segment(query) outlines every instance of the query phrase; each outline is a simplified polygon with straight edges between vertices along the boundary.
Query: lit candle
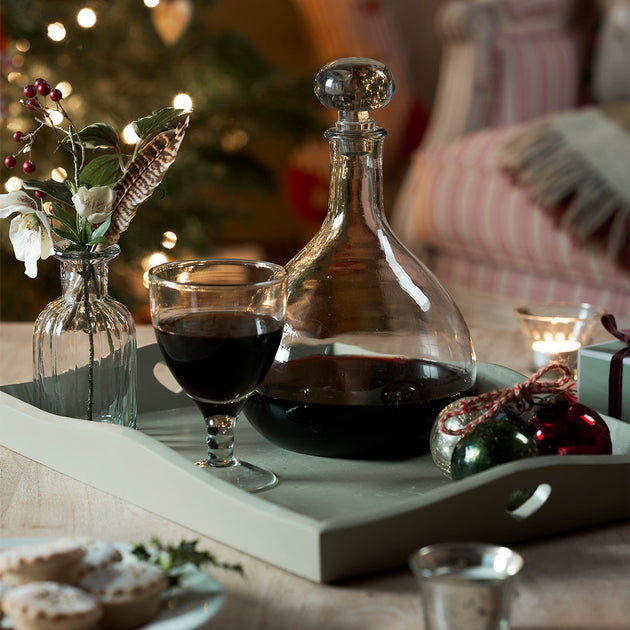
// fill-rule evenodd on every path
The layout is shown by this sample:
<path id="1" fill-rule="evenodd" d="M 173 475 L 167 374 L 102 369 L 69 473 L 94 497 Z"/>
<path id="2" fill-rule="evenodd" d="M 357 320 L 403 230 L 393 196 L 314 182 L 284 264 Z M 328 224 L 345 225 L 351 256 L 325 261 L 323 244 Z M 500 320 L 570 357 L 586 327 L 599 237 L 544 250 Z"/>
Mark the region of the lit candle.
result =
<path id="1" fill-rule="evenodd" d="M 532 359 L 534 366 L 538 369 L 545 366 L 550 362 L 561 362 L 566 364 L 570 367 L 574 369 L 577 362 L 577 352 L 581 347 L 581 343 L 574 339 L 567 339 L 562 336 L 555 337 L 550 333 L 546 333 L 544 339 L 534 341 L 531 346 L 532 348 Z"/>

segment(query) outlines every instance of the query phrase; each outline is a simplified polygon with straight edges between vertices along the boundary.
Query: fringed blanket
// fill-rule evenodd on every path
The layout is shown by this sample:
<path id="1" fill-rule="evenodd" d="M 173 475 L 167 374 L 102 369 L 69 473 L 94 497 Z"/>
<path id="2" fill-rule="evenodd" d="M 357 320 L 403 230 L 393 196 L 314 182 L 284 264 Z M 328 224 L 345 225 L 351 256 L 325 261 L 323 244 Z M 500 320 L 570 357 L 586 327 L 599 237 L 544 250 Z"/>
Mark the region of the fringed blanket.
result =
<path id="1" fill-rule="evenodd" d="M 630 104 L 625 103 L 606 107 L 588 108 L 550 116 L 527 125 L 508 139 L 502 151 L 503 166 L 520 182 L 532 188 L 538 201 L 554 217 L 558 224 L 586 246 L 597 248 L 616 265 L 630 273 Z"/>

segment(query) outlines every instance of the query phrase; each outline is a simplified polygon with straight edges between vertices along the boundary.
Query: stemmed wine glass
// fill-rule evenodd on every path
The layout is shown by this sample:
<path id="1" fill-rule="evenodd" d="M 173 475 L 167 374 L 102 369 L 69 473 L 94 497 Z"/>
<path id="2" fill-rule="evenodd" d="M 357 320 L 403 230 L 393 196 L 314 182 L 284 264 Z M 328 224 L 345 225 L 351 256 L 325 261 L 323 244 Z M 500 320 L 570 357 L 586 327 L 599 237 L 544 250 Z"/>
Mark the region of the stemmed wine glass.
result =
<path id="1" fill-rule="evenodd" d="M 234 428 L 237 416 L 254 390 L 264 378 L 272 363 L 281 339 L 287 300 L 287 275 L 283 267 L 268 262 L 225 259 L 210 259 L 165 263 L 149 270 L 151 314 L 158 344 L 168 367 L 187 395 L 193 399 L 204 415 L 207 431 L 208 457 L 196 465 L 209 468 L 219 477 L 245 490 L 252 492 L 272 487 L 278 483 L 274 473 L 237 459 L 234 455 Z"/>

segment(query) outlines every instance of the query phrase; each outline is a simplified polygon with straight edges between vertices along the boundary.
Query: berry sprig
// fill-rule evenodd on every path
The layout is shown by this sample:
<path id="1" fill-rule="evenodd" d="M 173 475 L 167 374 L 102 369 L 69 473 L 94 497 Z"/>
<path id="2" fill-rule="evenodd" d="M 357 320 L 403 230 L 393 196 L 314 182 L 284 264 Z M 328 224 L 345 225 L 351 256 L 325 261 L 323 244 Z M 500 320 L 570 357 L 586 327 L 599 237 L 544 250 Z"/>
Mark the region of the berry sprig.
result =
<path id="1" fill-rule="evenodd" d="M 63 116 L 69 123 L 69 135 L 76 131 L 67 113 L 61 104 L 63 97 L 62 91 L 56 88 L 52 89 L 47 81 L 39 77 L 33 84 L 29 84 L 24 87 L 23 92 L 25 99 L 20 99 L 20 103 L 29 111 L 40 111 L 44 117 L 43 121 L 36 118 L 40 125 L 33 132 L 26 134 L 21 131 L 15 131 L 12 137 L 15 142 L 24 143 L 21 149 L 14 154 L 7 155 L 4 159 L 4 163 L 7 168 L 12 168 L 16 166 L 18 161 L 17 157 L 22 154 L 28 154 L 29 159 L 23 162 L 22 169 L 26 174 L 32 174 L 36 169 L 36 164 L 31 158 L 32 147 L 39 132 L 45 126 L 50 126 L 58 134 L 58 128 L 53 122 L 46 103 L 46 97 L 52 101 L 57 111 L 61 112 Z M 58 135 L 58 142 L 62 140 Z M 43 102 L 39 100 L 43 97 Z"/>

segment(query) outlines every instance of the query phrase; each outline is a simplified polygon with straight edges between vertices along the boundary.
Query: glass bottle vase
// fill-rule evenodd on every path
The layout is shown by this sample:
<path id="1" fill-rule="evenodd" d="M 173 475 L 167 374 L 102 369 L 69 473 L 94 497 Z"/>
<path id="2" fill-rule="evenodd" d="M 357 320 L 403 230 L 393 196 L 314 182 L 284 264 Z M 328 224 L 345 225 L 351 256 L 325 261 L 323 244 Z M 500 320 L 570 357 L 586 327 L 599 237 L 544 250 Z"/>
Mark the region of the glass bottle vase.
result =
<path id="1" fill-rule="evenodd" d="M 33 346 L 35 404 L 43 410 L 63 416 L 122 425 L 135 428 L 137 411 L 136 398 L 136 342 L 134 321 L 127 308 L 108 294 L 108 264 L 120 251 L 117 244 L 98 252 L 73 251 L 56 244 L 54 255 L 60 262 L 62 296 L 50 302 L 39 315 L 34 325 Z"/>

